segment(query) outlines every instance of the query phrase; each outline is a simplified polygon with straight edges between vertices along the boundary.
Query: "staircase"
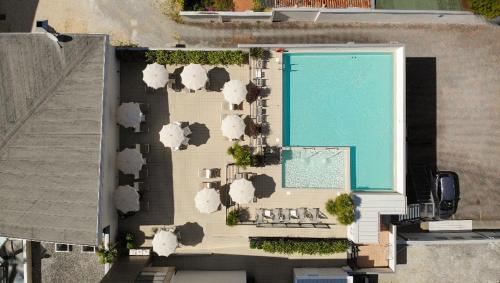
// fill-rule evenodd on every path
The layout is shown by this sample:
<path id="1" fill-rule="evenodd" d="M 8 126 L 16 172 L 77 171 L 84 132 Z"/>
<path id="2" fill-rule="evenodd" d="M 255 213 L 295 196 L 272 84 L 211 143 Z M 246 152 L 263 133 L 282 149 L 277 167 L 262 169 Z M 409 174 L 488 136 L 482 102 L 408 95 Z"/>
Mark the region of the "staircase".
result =
<path id="1" fill-rule="evenodd" d="M 298 7 L 321 8 L 367 8 L 367 9 L 371 8 L 371 0 L 273 0 L 272 7 L 275 8 Z"/>
<path id="2" fill-rule="evenodd" d="M 407 208 L 407 213 L 403 215 L 398 215 L 398 219 L 396 220 L 400 223 L 405 222 L 411 222 L 418 221 L 422 219 L 433 219 L 435 215 L 435 207 L 433 203 L 421 203 L 419 204 L 409 204 Z"/>

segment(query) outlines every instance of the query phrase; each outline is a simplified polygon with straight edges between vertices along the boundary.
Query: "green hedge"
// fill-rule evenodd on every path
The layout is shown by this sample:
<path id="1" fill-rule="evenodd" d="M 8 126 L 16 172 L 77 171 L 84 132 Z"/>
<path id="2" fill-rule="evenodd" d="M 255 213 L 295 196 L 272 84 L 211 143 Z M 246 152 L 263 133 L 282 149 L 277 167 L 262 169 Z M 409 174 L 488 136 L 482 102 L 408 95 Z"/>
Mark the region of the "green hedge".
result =
<path id="1" fill-rule="evenodd" d="M 484 15 L 486 18 L 491 19 L 500 16 L 500 0 L 469 0 L 470 5 L 473 12 L 477 14 Z"/>
<path id="2" fill-rule="evenodd" d="M 226 225 L 230 226 L 234 226 L 238 224 L 240 221 L 239 216 L 240 218 L 240 211 L 237 209 L 235 209 L 231 211 L 227 214 L 226 221 Z"/>
<path id="3" fill-rule="evenodd" d="M 173 65 L 177 64 L 182 65 L 193 63 L 195 64 L 212 65 L 240 65 L 248 63 L 248 53 L 241 51 L 195 51 L 177 50 L 173 51 L 161 50 L 150 50 L 146 52 L 146 59 L 149 64 L 155 62 L 162 65 Z"/>
<path id="4" fill-rule="evenodd" d="M 266 252 L 284 254 L 290 255 L 296 253 L 304 255 L 325 255 L 346 252 L 352 245 L 346 240 L 330 240 L 326 239 L 322 240 L 312 239 L 298 239 L 286 238 L 284 239 L 263 239 L 265 240 L 253 239 L 250 240 L 250 248 L 255 249 L 261 249 Z"/>

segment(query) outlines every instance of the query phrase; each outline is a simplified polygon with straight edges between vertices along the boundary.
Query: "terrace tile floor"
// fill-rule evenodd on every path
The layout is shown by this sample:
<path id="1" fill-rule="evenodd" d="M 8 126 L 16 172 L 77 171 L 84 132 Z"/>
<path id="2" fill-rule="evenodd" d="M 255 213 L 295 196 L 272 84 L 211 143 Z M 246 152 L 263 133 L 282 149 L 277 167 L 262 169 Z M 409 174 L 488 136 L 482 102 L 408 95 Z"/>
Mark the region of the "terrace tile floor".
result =
<path id="1" fill-rule="evenodd" d="M 145 193 L 141 202 L 141 211 L 135 215 L 119 221 L 120 231 L 133 231 L 142 246 L 150 246 L 150 239 L 141 233 L 141 225 L 171 225 L 179 227 L 181 231 L 181 247 L 177 249 L 177 253 L 193 253 L 206 252 L 226 254 L 264 255 L 261 251 L 251 250 L 248 246 L 248 236 L 330 237 L 346 238 L 346 226 L 337 225 L 334 218 L 323 220 L 332 224 L 329 229 L 303 228 L 258 228 L 254 225 L 239 225 L 235 227 L 225 226 L 225 206 L 213 214 L 200 214 L 194 206 L 194 198 L 204 180 L 198 176 L 199 168 L 221 168 L 221 180 L 221 198 L 225 197 L 226 165 L 233 160 L 225 153 L 231 142 L 223 136 L 220 128 L 221 116 L 229 111 L 224 106 L 223 92 L 201 90 L 191 94 L 183 90 L 177 93 L 171 89 L 154 91 L 146 89 L 142 81 L 142 70 L 146 64 L 121 62 L 121 98 L 122 102 L 133 101 L 149 103 L 151 107 L 148 122 L 150 134 L 135 134 L 121 130 L 121 147 L 139 142 L 151 144 L 151 153 L 147 156 L 150 175 L 147 180 L 150 189 Z M 279 208 L 318 207 L 324 212 L 323 208 L 327 198 L 334 198 L 340 190 L 318 190 L 298 189 L 290 190 L 281 188 L 281 165 L 269 165 L 264 167 L 249 167 L 246 171 L 257 173 L 254 183 L 256 190 L 257 202 L 245 206 L 252 215 L 256 208 Z M 275 59 L 271 59 L 265 71 L 268 89 L 268 119 L 271 130 L 268 140 L 271 145 L 280 145 L 281 129 L 281 72 Z M 159 141 L 158 133 L 162 125 L 173 121 L 188 122 L 193 132 L 187 149 L 173 152 L 169 149 L 165 149 Z M 224 82 L 233 79 L 249 81 L 251 76 L 249 65 L 219 67 L 214 71 L 207 65 L 212 89 L 221 89 Z M 244 102 L 244 110 L 235 113 L 249 117 L 254 106 Z M 178 73 L 178 66 L 166 66 L 170 72 Z M 345 254 L 336 254 L 330 258 L 345 258 Z M 245 136 L 242 145 L 250 142 L 249 136 Z M 305 258 L 300 256 L 293 258 Z"/>

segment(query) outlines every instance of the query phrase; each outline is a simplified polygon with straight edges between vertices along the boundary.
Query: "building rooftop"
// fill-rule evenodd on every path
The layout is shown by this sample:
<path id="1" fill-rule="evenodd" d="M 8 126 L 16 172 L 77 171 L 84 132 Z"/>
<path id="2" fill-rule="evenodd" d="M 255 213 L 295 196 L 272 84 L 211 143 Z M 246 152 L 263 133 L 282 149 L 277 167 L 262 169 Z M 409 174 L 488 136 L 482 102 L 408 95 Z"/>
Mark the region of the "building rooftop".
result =
<path id="1" fill-rule="evenodd" d="M 107 37 L 103 35 L 70 35 L 70 40 L 59 45 L 43 33 L 28 34 L 17 33 L 13 34 L 0 34 L 0 75 L 0 169 L 0 231 L 3 236 L 46 241 L 95 245 L 97 241 L 98 197 L 100 174 L 101 125 L 105 51 Z"/>

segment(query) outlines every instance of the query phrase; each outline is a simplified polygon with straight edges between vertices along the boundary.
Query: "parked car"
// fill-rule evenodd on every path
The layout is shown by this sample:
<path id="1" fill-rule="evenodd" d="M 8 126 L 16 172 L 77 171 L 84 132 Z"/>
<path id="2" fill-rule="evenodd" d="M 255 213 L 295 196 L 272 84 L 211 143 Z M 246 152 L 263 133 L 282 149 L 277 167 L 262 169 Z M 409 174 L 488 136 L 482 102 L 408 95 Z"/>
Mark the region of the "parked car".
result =
<path id="1" fill-rule="evenodd" d="M 447 171 L 437 171 L 434 176 L 434 185 L 431 192 L 431 197 L 436 207 L 436 216 L 440 219 L 447 219 L 451 217 L 455 213 L 457 209 L 460 196 L 459 181 L 458 176 L 455 172 Z"/>

